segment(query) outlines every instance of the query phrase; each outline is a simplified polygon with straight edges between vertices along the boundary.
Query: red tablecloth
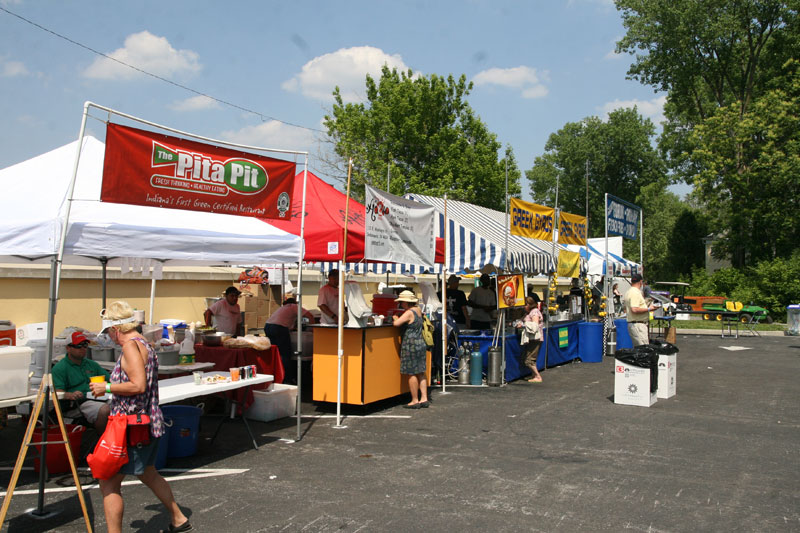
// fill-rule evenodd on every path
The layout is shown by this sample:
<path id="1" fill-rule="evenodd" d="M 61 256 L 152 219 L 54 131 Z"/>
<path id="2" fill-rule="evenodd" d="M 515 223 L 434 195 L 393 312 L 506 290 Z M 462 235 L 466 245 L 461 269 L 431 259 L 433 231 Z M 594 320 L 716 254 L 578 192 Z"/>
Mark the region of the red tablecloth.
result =
<path id="1" fill-rule="evenodd" d="M 252 349 L 234 349 L 222 347 L 212 347 L 201 344 L 195 344 L 195 362 L 211 362 L 215 364 L 214 370 L 227 371 L 231 368 L 249 365 L 255 365 L 259 374 L 273 374 L 275 383 L 282 383 L 285 375 L 278 348 L 273 346 L 268 350 L 259 351 Z M 248 387 L 247 396 L 243 398 L 243 391 L 236 391 L 238 401 L 244 400 L 245 407 L 249 407 L 253 401 L 252 390 Z M 255 389 L 266 389 L 270 384 L 262 384 L 251 387 Z"/>

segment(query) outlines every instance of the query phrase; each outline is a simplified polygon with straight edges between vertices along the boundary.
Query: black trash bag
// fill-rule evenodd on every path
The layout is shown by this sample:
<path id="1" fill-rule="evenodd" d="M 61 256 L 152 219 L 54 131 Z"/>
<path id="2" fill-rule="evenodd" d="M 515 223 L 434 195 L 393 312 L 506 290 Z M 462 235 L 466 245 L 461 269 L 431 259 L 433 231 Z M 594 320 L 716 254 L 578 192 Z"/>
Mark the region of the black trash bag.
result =
<path id="1" fill-rule="evenodd" d="M 650 341 L 650 345 L 658 354 L 663 355 L 672 355 L 678 353 L 679 351 L 678 347 L 673 344 L 658 339 L 654 339 Z"/>
<path id="2" fill-rule="evenodd" d="M 658 383 L 658 366 L 659 354 L 652 345 L 641 345 L 631 349 L 621 349 L 616 351 L 615 358 L 620 361 L 633 366 L 650 369 L 650 393 L 657 391 Z"/>

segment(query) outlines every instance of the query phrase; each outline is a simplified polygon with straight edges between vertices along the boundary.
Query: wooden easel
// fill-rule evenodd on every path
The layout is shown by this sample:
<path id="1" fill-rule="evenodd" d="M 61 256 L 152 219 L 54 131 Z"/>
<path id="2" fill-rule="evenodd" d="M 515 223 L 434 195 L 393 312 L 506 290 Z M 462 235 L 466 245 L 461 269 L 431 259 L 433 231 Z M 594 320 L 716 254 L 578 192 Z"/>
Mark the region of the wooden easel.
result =
<path id="1" fill-rule="evenodd" d="M 86 525 L 87 531 L 91 533 L 92 529 L 81 485 L 78 476 L 75 462 L 72 453 L 57 396 L 50 373 L 44 375 L 31 413 L 29 421 L 6 495 L 0 510 L 0 528 L 5 521 L 6 516 L 28 449 L 31 444 L 33 433 L 46 396 L 49 392 L 55 411 L 63 441 L 51 441 L 47 444 L 65 444 L 66 451 Z M 46 464 L 42 464 L 41 468 L 46 468 Z"/>

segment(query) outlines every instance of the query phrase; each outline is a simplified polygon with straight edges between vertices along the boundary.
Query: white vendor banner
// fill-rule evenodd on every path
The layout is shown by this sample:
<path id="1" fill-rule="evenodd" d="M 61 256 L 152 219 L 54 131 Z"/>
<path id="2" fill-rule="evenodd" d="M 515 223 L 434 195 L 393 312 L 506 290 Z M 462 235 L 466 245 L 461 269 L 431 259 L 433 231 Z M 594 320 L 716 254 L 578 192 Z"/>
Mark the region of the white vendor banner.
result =
<path id="1" fill-rule="evenodd" d="M 405 263 L 432 266 L 435 261 L 434 207 L 393 195 L 366 185 L 365 204 L 365 259 L 388 262 Z"/>

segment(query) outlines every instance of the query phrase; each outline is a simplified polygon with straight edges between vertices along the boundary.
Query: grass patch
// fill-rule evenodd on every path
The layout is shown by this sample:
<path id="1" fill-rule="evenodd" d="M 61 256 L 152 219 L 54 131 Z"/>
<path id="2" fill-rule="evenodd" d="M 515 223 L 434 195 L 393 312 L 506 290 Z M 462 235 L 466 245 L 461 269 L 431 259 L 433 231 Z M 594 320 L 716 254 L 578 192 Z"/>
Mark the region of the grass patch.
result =
<path id="1" fill-rule="evenodd" d="M 671 324 L 679 330 L 684 329 L 697 329 L 720 330 L 722 326 L 720 321 L 713 320 L 672 320 Z M 760 323 L 755 327 L 756 331 L 783 331 L 787 328 L 786 324 L 777 323 L 769 324 Z M 651 321 L 651 324 L 655 325 L 655 321 Z M 740 324 L 740 328 L 745 325 Z"/>

